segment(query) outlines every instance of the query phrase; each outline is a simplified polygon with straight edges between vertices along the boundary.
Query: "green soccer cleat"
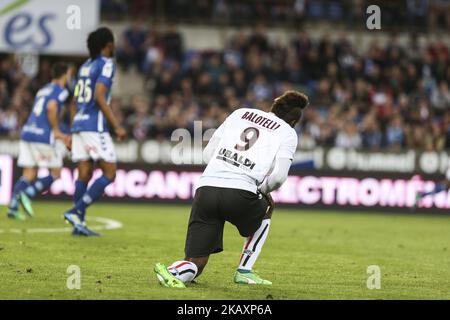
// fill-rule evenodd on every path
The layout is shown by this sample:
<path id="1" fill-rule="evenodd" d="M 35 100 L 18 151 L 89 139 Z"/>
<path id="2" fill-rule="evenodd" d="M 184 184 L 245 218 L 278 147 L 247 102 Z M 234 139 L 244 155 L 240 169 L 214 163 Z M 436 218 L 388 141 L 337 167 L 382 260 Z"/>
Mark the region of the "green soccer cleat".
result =
<path id="1" fill-rule="evenodd" d="M 165 265 L 161 263 L 157 263 L 154 268 L 154 271 L 161 285 L 165 287 L 174 288 L 186 288 L 185 284 L 170 273 Z"/>
<path id="2" fill-rule="evenodd" d="M 26 220 L 26 217 L 17 210 L 13 210 L 9 209 L 7 213 L 7 217 L 11 219 L 22 221 Z"/>
<path id="3" fill-rule="evenodd" d="M 33 217 L 34 215 L 34 211 L 32 207 L 31 200 L 26 194 L 25 192 L 21 192 L 19 195 L 19 200 L 25 211 L 28 216 Z"/>
<path id="4" fill-rule="evenodd" d="M 234 276 L 234 282 L 238 284 L 249 284 L 268 285 L 272 285 L 272 282 L 261 278 L 256 272 L 252 271 L 246 272 L 242 272 L 238 270 L 237 270 Z"/>

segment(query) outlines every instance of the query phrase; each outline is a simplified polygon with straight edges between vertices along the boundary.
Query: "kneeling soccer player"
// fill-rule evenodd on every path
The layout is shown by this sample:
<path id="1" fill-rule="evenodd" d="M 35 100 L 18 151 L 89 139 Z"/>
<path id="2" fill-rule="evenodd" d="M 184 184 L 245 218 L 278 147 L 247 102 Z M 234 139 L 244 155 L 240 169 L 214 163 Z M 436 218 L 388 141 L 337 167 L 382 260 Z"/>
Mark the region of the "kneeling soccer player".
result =
<path id="1" fill-rule="evenodd" d="M 286 180 L 291 163 L 297 147 L 298 137 L 294 128 L 301 118 L 302 112 L 309 102 L 307 96 L 295 91 L 287 91 L 281 96 L 275 99 L 270 112 L 246 108 L 236 109 L 216 131 L 203 152 L 208 164 L 199 181 L 195 196 L 189 221 L 185 249 L 185 261 L 194 265 L 195 276 L 200 275 L 206 265 L 211 254 L 223 251 L 223 231 L 225 220 L 236 226 L 242 236 L 246 238 L 240 261 L 234 277 L 235 283 L 246 284 L 262 284 L 271 285 L 270 281 L 263 279 L 253 271 L 253 267 L 261 251 L 269 231 L 273 207 L 273 203 L 270 192 L 280 187 Z M 173 271 L 160 263 L 156 263 L 154 270 L 161 285 L 168 287 L 185 287 L 184 277 L 180 276 L 183 272 Z"/>
<path id="2" fill-rule="evenodd" d="M 58 180 L 63 162 L 63 158 L 66 151 L 66 146 L 70 148 L 70 136 L 63 134 L 60 129 L 59 120 L 63 106 L 68 97 L 68 92 L 65 88 L 70 73 L 67 65 L 62 63 L 56 63 L 52 68 L 52 81 L 37 92 L 32 111 L 27 121 L 22 130 L 19 151 L 18 166 L 23 168 L 23 173 L 21 177 L 14 185 L 13 194 L 7 213 L 8 217 L 14 219 L 23 220 L 26 218 L 18 211 L 20 203 L 30 217 L 34 215 L 30 199 L 48 190 L 55 179 Z M 48 176 L 37 179 L 38 168 L 47 168 L 51 170 Z"/>

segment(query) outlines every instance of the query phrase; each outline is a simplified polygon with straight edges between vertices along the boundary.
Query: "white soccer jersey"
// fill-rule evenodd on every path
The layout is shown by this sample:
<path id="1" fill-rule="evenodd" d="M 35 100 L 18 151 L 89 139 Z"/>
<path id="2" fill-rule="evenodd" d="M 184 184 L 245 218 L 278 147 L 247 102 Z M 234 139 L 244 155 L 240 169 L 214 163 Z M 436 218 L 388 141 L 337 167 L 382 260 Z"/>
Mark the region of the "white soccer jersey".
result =
<path id="1" fill-rule="evenodd" d="M 199 181 L 198 187 L 207 186 L 242 189 L 256 193 L 258 186 L 270 172 L 276 158 L 287 158 L 292 160 L 296 150 L 298 141 L 296 131 L 283 120 L 279 118 L 274 114 L 255 109 L 241 108 L 232 113 L 215 132 L 210 141 L 215 146 L 207 166 Z"/>

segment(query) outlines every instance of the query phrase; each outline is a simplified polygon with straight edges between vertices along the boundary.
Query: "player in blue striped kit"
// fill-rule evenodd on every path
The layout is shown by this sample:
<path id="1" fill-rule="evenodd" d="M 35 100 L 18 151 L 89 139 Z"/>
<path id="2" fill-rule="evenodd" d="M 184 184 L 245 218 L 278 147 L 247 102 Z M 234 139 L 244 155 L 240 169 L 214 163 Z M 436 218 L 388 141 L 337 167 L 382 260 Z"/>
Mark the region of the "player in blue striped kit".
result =
<path id="1" fill-rule="evenodd" d="M 115 48 L 113 32 L 107 28 L 100 28 L 89 34 L 87 42 L 90 57 L 79 69 L 76 88 L 74 95 L 76 110 L 73 110 L 73 117 L 71 130 L 72 134 L 72 160 L 77 163 L 79 177 L 75 184 L 74 206 L 64 214 L 65 220 L 74 226 L 73 235 L 98 236 L 99 234 L 89 229 L 86 225 L 85 219 L 86 209 L 102 196 L 106 187 L 114 181 L 116 173 L 116 155 L 113 142 L 110 133 L 110 128 L 114 133 L 119 141 L 125 138 L 126 132 L 119 124 L 109 104 L 111 95 L 111 90 L 116 69 L 113 59 Z M 93 175 L 94 163 L 101 168 L 103 175 L 99 178 L 88 188 L 88 184 Z"/>
<path id="2" fill-rule="evenodd" d="M 427 191 L 417 192 L 416 195 L 415 200 L 412 207 L 412 210 L 416 210 L 420 203 L 420 202 L 424 197 L 431 196 L 437 194 L 441 192 L 448 191 L 450 187 L 450 160 L 448 160 L 447 169 L 445 176 L 445 179 L 437 183 L 436 184 L 433 190 Z"/>
<path id="3" fill-rule="evenodd" d="M 53 182 L 59 177 L 63 161 L 64 154 L 70 146 L 71 142 L 70 136 L 65 134 L 61 131 L 60 120 L 61 115 L 64 104 L 70 93 L 64 88 L 70 76 L 70 72 L 68 66 L 62 63 L 56 63 L 52 68 L 52 81 L 39 90 L 36 95 L 32 111 L 27 121 L 22 130 L 19 151 L 18 166 L 23 168 L 23 173 L 21 177 L 14 185 L 13 194 L 8 210 L 7 217 L 24 221 L 25 217 L 19 211 L 20 203 L 30 217 L 34 215 L 30 199 L 48 190 Z M 51 173 L 47 176 L 37 179 L 38 168 L 48 168 Z"/>

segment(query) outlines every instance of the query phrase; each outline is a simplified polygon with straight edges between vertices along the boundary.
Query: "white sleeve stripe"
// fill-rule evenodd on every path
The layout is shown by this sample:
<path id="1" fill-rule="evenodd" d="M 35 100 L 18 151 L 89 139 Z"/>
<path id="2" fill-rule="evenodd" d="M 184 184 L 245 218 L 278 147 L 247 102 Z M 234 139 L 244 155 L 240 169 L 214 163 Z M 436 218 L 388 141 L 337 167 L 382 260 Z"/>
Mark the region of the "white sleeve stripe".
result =
<path id="1" fill-rule="evenodd" d="M 110 60 L 106 62 L 102 69 L 102 71 L 101 75 L 108 78 L 111 78 L 113 73 L 114 67 L 114 65 L 112 61 Z"/>
<path id="2" fill-rule="evenodd" d="M 97 125 L 98 129 L 98 132 L 102 132 L 104 131 L 103 122 L 103 114 L 99 109 L 98 114 L 98 121 Z"/>
<path id="3" fill-rule="evenodd" d="M 65 102 L 65 100 L 66 100 L 68 96 L 68 92 L 67 90 L 63 90 L 58 96 L 58 100 L 61 102 Z"/>

